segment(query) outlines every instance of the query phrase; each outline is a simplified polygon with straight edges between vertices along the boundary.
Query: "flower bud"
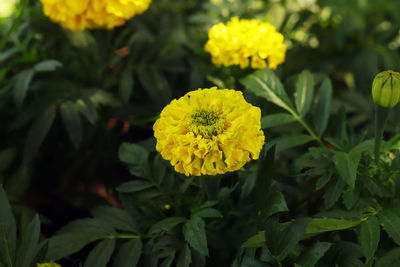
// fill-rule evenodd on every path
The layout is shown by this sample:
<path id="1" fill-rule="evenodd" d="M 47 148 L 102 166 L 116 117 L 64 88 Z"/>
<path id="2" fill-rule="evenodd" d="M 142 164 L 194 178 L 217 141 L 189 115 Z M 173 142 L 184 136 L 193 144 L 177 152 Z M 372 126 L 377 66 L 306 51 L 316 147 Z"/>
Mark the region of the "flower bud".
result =
<path id="1" fill-rule="evenodd" d="M 395 106 L 400 100 L 400 73 L 388 70 L 390 71 L 385 71 L 380 73 L 376 75 L 373 81 L 372 90 L 372 94 L 373 100 L 376 104 L 387 108 L 391 108 Z"/>

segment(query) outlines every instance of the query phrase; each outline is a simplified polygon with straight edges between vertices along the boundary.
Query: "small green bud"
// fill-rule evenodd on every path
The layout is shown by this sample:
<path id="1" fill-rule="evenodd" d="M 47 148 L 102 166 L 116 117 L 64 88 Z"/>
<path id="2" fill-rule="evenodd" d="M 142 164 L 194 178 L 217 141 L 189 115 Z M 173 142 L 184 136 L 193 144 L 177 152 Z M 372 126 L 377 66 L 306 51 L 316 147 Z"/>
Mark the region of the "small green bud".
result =
<path id="1" fill-rule="evenodd" d="M 376 104 L 387 108 L 391 108 L 395 106 L 400 100 L 400 73 L 389 70 L 390 71 L 385 71 L 380 73 L 376 75 L 373 81 L 372 90 L 372 94 L 373 100 Z"/>

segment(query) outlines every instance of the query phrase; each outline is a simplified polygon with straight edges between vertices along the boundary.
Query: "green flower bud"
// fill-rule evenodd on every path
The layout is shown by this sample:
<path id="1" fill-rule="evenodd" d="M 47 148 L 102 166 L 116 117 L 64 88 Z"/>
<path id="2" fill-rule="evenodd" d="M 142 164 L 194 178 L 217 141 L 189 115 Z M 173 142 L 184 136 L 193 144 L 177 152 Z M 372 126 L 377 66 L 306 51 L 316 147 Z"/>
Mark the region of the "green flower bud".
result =
<path id="1" fill-rule="evenodd" d="M 390 71 L 385 71 L 380 73 L 376 75 L 373 81 L 372 90 L 372 94 L 373 100 L 376 104 L 387 108 L 391 108 L 395 106 L 400 100 L 400 73 L 388 70 Z"/>

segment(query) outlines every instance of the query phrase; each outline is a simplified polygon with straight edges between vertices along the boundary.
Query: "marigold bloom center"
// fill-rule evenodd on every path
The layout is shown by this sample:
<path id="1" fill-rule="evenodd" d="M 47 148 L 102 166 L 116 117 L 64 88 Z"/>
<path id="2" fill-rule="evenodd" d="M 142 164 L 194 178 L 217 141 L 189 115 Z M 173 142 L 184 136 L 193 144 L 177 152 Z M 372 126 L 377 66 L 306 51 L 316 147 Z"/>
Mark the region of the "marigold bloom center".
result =
<path id="1" fill-rule="evenodd" d="M 200 109 L 195 111 L 189 115 L 189 125 L 188 127 L 190 131 L 197 135 L 200 135 L 206 138 L 209 138 L 213 136 L 217 135 L 223 131 L 224 125 L 225 120 L 224 120 L 223 116 L 219 115 L 217 111 Z"/>

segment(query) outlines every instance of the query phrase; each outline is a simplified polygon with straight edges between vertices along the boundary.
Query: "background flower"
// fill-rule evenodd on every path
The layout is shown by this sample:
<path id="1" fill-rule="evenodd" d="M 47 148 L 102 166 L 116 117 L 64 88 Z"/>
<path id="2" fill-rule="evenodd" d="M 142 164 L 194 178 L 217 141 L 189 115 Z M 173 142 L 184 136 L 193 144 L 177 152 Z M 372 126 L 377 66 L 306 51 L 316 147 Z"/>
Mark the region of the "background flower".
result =
<path id="1" fill-rule="evenodd" d="M 238 65 L 242 68 L 249 66 L 249 60 L 251 57 L 251 68 L 267 68 L 265 60 L 268 60 L 269 68 L 274 69 L 285 60 L 286 47 L 283 43 L 284 38 L 283 35 L 276 31 L 274 26 L 266 22 L 262 22 L 256 19 L 239 19 L 238 17 L 234 17 L 225 25 L 222 23 L 217 24 L 212 27 L 209 32 L 209 39 L 205 46 L 205 50 L 211 54 L 213 63 L 218 65 L 222 64 L 225 66 Z"/>
<path id="2" fill-rule="evenodd" d="M 75 30 L 82 30 L 86 28 L 90 29 L 101 28 L 111 29 L 117 26 L 123 25 L 125 21 L 136 15 L 144 12 L 148 7 L 151 1 L 152 0 L 118 0 L 114 1 L 96 0 L 41 0 L 43 7 L 44 13 L 54 21 L 61 24 L 63 27 Z"/>
<path id="3" fill-rule="evenodd" d="M 258 107 L 254 107 L 245 100 L 241 92 L 227 89 L 219 90 L 214 87 L 209 89 L 201 89 L 190 92 L 179 99 L 173 101 L 162 110 L 161 116 L 154 125 L 154 134 L 157 139 L 157 149 L 165 159 L 170 161 L 176 171 L 188 175 L 213 175 L 238 170 L 252 158 L 257 159 L 264 142 L 264 135 L 260 128 L 261 111 Z"/>

